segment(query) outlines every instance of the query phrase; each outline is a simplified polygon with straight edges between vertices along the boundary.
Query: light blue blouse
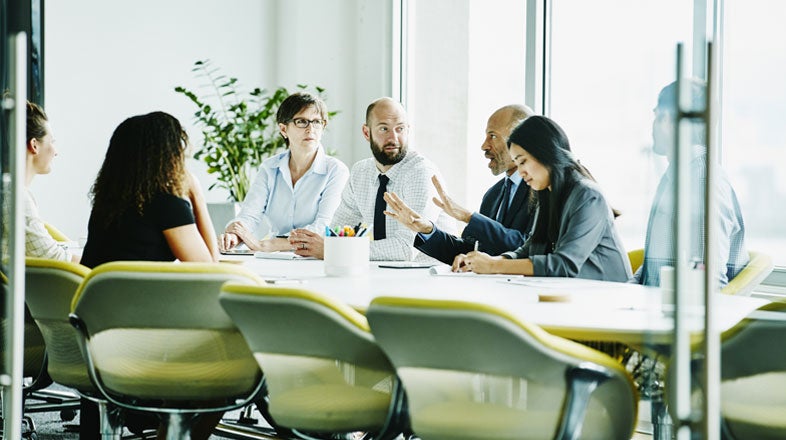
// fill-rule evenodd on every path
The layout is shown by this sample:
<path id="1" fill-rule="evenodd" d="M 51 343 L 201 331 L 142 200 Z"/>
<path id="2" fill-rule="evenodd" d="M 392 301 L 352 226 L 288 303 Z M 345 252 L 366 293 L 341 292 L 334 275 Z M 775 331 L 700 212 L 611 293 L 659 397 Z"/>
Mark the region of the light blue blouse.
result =
<path id="1" fill-rule="evenodd" d="M 320 233 L 328 226 L 341 200 L 341 194 L 349 176 L 348 167 L 338 159 L 326 155 L 321 145 L 309 170 L 293 185 L 288 163 L 290 156 L 289 150 L 267 159 L 261 165 L 254 182 L 242 204 L 241 213 L 232 221 L 240 221 L 260 238 L 269 233 L 271 236 L 288 234 L 293 228 L 304 228 Z"/>

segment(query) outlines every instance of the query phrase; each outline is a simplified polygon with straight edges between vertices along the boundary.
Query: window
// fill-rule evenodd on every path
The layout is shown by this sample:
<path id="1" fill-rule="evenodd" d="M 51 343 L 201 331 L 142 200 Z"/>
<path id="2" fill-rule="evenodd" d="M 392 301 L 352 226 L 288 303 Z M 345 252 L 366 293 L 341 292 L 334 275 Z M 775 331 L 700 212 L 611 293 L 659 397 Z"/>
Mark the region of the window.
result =
<path id="1" fill-rule="evenodd" d="M 438 165 L 446 181 L 446 188 L 453 198 L 472 210 L 478 209 L 483 194 L 500 176 L 494 177 L 489 171 L 480 147 L 485 135 L 486 121 L 494 110 L 507 104 L 524 103 L 525 77 L 525 13 L 526 3 L 519 0 L 491 0 L 487 1 L 463 0 L 435 0 L 426 2 L 408 1 L 407 22 L 407 108 L 412 125 L 410 142 Z"/>
<path id="2" fill-rule="evenodd" d="M 573 151 L 599 182 L 612 206 L 621 211 L 617 226 L 627 250 L 643 248 L 649 211 L 657 184 L 665 168 L 665 160 L 653 154 L 651 132 L 654 109 L 659 91 L 676 78 L 676 43 L 690 41 L 692 25 L 692 3 L 681 0 L 671 0 L 658 2 L 603 0 L 588 2 L 580 0 L 556 0 L 551 3 L 551 50 L 549 115 L 564 128 L 570 140 Z"/>
<path id="3" fill-rule="evenodd" d="M 786 224 L 780 214 L 786 202 L 786 175 L 781 171 L 786 161 L 786 133 L 782 121 L 786 113 L 786 48 L 786 31 L 782 22 L 786 12 L 786 4 L 777 0 L 726 1 L 724 38 L 721 131 L 724 168 L 732 181 L 743 209 L 746 225 L 746 240 L 749 248 L 771 255 L 778 266 L 786 266 Z"/>

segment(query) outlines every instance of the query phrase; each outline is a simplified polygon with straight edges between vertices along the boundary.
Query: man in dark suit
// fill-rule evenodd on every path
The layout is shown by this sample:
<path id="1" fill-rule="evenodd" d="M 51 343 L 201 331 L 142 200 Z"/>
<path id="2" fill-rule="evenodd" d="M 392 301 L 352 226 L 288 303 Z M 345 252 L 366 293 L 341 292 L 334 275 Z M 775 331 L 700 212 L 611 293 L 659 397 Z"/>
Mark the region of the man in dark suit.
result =
<path id="1" fill-rule="evenodd" d="M 467 224 L 460 237 L 442 231 L 413 211 L 394 193 L 386 193 L 385 198 L 388 204 L 387 214 L 417 233 L 414 244 L 419 251 L 450 265 L 455 256 L 476 249 L 492 255 L 496 255 L 519 247 L 525 242 L 531 229 L 534 217 L 528 208 L 529 188 L 518 174 L 507 149 L 507 139 L 512 129 L 527 117 L 535 113 L 524 105 L 508 105 L 495 111 L 487 121 L 486 136 L 481 148 L 489 162 L 488 166 L 494 175 L 505 173 L 505 177 L 490 188 L 483 197 L 479 212 L 471 212 L 458 204 L 447 195 L 436 177 L 431 178 L 440 197 L 434 202 L 452 217 Z"/>

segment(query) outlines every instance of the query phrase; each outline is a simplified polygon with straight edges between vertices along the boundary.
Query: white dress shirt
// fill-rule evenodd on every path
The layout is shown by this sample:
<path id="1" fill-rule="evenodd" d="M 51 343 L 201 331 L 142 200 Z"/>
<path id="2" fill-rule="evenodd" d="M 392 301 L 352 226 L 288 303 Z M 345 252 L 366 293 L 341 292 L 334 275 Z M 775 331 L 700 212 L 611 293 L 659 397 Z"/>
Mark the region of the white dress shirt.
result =
<path id="1" fill-rule="evenodd" d="M 443 182 L 439 169 L 429 160 L 415 151 L 410 150 L 402 161 L 394 165 L 385 173 L 390 179 L 387 185 L 387 192 L 394 192 L 412 209 L 423 217 L 431 221 L 441 229 L 456 234 L 456 222 L 431 201 L 437 194 L 430 178 L 435 175 Z M 360 223 L 370 228 L 373 226 L 377 190 L 379 186 L 379 172 L 374 158 L 368 158 L 355 163 L 352 168 L 349 181 L 343 192 L 340 206 L 336 211 L 331 223 L 333 227 L 354 226 Z M 370 247 L 370 259 L 389 261 L 437 261 L 414 249 L 414 233 L 395 219 L 386 217 L 386 239 L 372 241 Z"/>
<path id="2" fill-rule="evenodd" d="M 43 221 L 39 215 L 37 204 L 31 192 L 26 188 L 25 193 L 25 240 L 26 250 L 25 255 L 29 257 L 33 257 L 67 261 L 71 261 L 71 254 L 57 243 L 47 230 Z"/>

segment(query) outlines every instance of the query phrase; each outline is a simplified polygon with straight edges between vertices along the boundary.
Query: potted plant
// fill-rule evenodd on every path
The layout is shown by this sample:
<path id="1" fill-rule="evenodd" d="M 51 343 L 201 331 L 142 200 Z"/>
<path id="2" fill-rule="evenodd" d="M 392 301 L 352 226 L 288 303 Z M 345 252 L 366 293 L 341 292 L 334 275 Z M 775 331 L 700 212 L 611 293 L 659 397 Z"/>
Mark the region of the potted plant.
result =
<path id="1" fill-rule="evenodd" d="M 186 96 L 198 107 L 194 115 L 196 124 L 201 128 L 204 139 L 202 145 L 196 148 L 194 157 L 207 163 L 207 173 L 215 175 L 216 181 L 207 189 L 222 188 L 227 190 L 231 201 L 240 202 L 244 200 L 259 166 L 265 159 L 285 148 L 284 140 L 279 134 L 276 113 L 280 104 L 290 93 L 285 87 L 279 87 L 271 93 L 264 89 L 256 88 L 246 95 L 239 93 L 237 78 L 226 76 L 208 60 L 196 61 L 192 70 L 198 78 L 205 81 L 206 94 L 199 95 L 179 85 L 175 91 Z M 324 91 L 322 87 L 313 87 L 321 98 Z M 298 89 L 307 91 L 308 86 L 299 84 Z M 329 119 L 338 112 L 334 111 L 328 114 Z"/>

